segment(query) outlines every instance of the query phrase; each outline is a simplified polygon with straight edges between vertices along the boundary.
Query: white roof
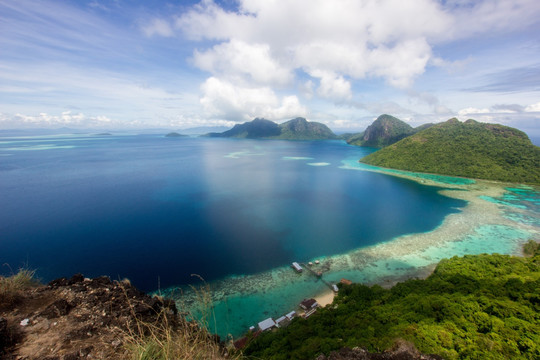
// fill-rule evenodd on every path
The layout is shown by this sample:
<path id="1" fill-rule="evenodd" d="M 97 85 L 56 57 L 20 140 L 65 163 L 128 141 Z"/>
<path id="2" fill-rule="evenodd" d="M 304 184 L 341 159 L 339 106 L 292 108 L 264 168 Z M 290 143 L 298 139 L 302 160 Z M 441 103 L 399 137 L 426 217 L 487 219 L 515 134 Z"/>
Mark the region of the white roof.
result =
<path id="1" fill-rule="evenodd" d="M 275 321 L 276 323 L 277 324 L 278 324 L 288 319 L 287 318 L 286 316 L 285 316 L 283 316 L 279 318 Z"/>
<path id="2" fill-rule="evenodd" d="M 295 315 L 296 317 L 296 311 L 292 311 L 284 316 L 288 317 L 286 318 L 292 319 Z"/>
<path id="3" fill-rule="evenodd" d="M 271 328 L 276 326 L 276 325 L 275 321 L 271 318 L 268 318 L 258 323 L 258 327 L 259 327 L 261 331 L 264 331 Z"/>

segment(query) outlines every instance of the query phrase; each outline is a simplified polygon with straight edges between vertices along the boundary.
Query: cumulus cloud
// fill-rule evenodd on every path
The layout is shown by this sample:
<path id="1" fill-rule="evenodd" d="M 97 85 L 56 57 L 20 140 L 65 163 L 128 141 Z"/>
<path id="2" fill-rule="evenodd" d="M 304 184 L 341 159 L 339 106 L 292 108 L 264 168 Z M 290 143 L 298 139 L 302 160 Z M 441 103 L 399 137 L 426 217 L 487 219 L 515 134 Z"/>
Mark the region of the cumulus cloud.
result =
<path id="1" fill-rule="evenodd" d="M 306 116 L 307 110 L 300 103 L 296 96 L 285 96 L 280 99 L 270 87 L 259 87 L 253 88 L 236 86 L 229 82 L 221 80 L 215 77 L 210 77 L 205 81 L 201 87 L 203 95 L 200 101 L 206 114 L 211 117 L 237 121 L 251 120 L 255 117 L 263 117 L 270 120 L 279 120 L 299 116 Z"/>
<path id="2" fill-rule="evenodd" d="M 352 97 L 350 81 L 373 77 L 381 77 L 394 87 L 408 87 L 418 75 L 423 73 L 432 54 L 428 40 L 442 37 L 452 21 L 439 5 L 431 0 L 405 1 L 398 0 L 364 1 L 337 0 L 330 3 L 323 0 L 300 0 L 292 2 L 285 2 L 280 6 L 264 0 L 239 0 L 238 11 L 227 11 L 212 1 L 204 0 L 177 18 L 176 25 L 189 39 L 200 41 L 205 39 L 219 42 L 211 48 L 195 51 L 194 64 L 220 78 L 230 78 L 235 74 L 241 77 L 247 74 L 256 82 L 269 85 L 289 82 L 293 70 L 301 70 L 313 77 L 320 84 L 315 93 L 324 98 L 346 100 Z"/>
<path id="3" fill-rule="evenodd" d="M 257 83 L 283 85 L 291 81 L 292 77 L 290 69 L 284 67 L 271 57 L 269 44 L 248 43 L 235 39 L 231 39 L 230 41 L 219 44 L 208 50 L 201 52 L 196 50 L 193 57 L 194 64 L 201 69 L 208 71 L 216 75 L 220 75 L 238 80 L 242 80 L 248 77 L 246 80 L 252 80 Z"/>
<path id="4" fill-rule="evenodd" d="M 347 100 L 352 97 L 351 86 L 350 82 L 344 79 L 343 76 L 339 76 L 335 74 L 335 73 L 317 70 L 311 73 L 312 76 L 320 79 L 320 85 L 318 88 L 317 92 L 321 97 L 329 99 L 338 100 L 346 99 Z"/>

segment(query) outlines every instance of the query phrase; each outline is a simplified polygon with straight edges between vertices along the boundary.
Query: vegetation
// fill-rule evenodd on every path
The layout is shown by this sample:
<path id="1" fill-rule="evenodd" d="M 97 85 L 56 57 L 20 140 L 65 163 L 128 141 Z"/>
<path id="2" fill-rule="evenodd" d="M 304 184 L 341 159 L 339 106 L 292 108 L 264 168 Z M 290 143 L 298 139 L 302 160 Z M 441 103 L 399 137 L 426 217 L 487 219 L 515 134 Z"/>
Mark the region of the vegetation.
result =
<path id="1" fill-rule="evenodd" d="M 468 120 L 463 123 L 454 118 L 445 122 L 430 127 L 363 158 L 359 161 L 372 165 L 411 171 L 511 182 L 536 184 L 540 184 L 540 147 L 534 146 L 525 133 L 513 128 L 495 124 L 480 123 L 473 120 Z"/>
<path id="2" fill-rule="evenodd" d="M 214 360 L 225 359 L 239 359 L 240 355 L 232 356 L 219 342 L 219 337 L 212 336 L 208 331 L 208 321 L 212 318 L 211 305 L 211 295 L 209 286 L 206 284 L 199 288 L 193 288 L 197 295 L 197 303 L 200 308 L 200 316 L 198 322 L 186 320 L 195 317 L 186 312 L 181 312 L 181 316 L 173 316 L 165 311 L 158 314 L 154 322 L 138 320 L 135 325 L 130 327 L 124 337 L 130 360 L 160 360 L 183 359 L 210 359 Z"/>
<path id="3" fill-rule="evenodd" d="M 187 135 L 185 135 L 175 132 L 171 132 L 167 134 L 166 133 L 165 137 L 187 137 Z"/>
<path id="4" fill-rule="evenodd" d="M 11 305 L 18 297 L 20 292 L 24 290 L 37 285 L 38 281 L 35 277 L 35 271 L 25 268 L 21 268 L 17 273 L 7 277 L 0 276 L 0 304 L 5 305 Z"/>
<path id="5" fill-rule="evenodd" d="M 346 140 L 350 144 L 359 146 L 378 147 L 383 147 L 394 143 L 414 133 L 414 129 L 409 125 L 401 120 L 389 115 L 383 114 L 376 119 L 364 132 L 351 136 Z"/>
<path id="6" fill-rule="evenodd" d="M 390 348 L 397 341 L 405 340 L 413 343 L 421 352 L 441 355 L 446 359 L 540 359 L 540 255 L 527 258 L 488 254 L 449 259 L 441 261 L 432 275 L 424 280 L 413 279 L 399 284 L 388 290 L 376 285 L 371 287 L 358 284 L 342 286 L 332 306 L 320 310 L 307 320 L 295 319 L 288 328 L 263 334 L 250 343 L 244 353 L 254 358 L 289 359 L 307 359 L 344 347 L 365 346 L 371 351 L 380 351 Z"/>
<path id="7" fill-rule="evenodd" d="M 264 119 L 256 118 L 253 121 L 235 125 L 232 129 L 221 133 L 211 133 L 206 135 L 210 137 L 226 137 L 241 138 L 264 139 L 302 140 L 311 140 L 336 139 L 337 137 L 326 125 L 315 122 L 309 122 L 303 118 L 297 118 L 278 125 L 271 121 Z"/>
<path id="8" fill-rule="evenodd" d="M 540 255 L 540 244 L 535 241 L 531 239 L 523 246 L 523 253 L 527 256 L 535 256 Z"/>

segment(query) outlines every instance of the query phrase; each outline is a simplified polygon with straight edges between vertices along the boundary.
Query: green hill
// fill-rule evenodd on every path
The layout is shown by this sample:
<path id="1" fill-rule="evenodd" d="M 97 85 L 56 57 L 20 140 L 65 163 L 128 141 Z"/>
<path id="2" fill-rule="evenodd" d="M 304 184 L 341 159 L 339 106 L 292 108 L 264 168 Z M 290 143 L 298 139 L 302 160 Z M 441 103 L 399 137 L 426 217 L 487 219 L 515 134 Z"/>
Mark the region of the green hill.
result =
<path id="1" fill-rule="evenodd" d="M 364 132 L 348 137 L 347 142 L 352 145 L 372 147 L 384 147 L 394 143 L 414 133 L 414 129 L 409 125 L 401 120 L 389 115 L 383 114 L 376 119 Z"/>
<path id="2" fill-rule="evenodd" d="M 257 118 L 250 122 L 246 122 L 242 124 L 237 124 L 231 129 L 221 133 L 211 133 L 206 136 L 213 137 L 222 137 L 245 138 L 249 138 L 253 139 L 260 138 L 265 138 L 277 136 L 281 134 L 281 130 L 277 124 L 271 121 L 265 119 Z"/>
<path id="3" fill-rule="evenodd" d="M 316 122 L 309 122 L 304 118 L 295 118 L 279 125 L 282 133 L 277 138 L 281 139 L 298 140 L 313 140 L 334 139 L 338 137 L 324 124 Z"/>
<path id="4" fill-rule="evenodd" d="M 454 118 L 444 122 L 430 127 L 363 158 L 359 161 L 372 165 L 411 171 L 511 182 L 540 184 L 540 148 L 533 145 L 525 133 L 513 128 L 496 124 L 479 123 L 473 120 L 468 120 L 463 123 Z"/>
<path id="5" fill-rule="evenodd" d="M 370 287 L 358 284 L 342 286 L 332 305 L 319 310 L 308 319 L 296 319 L 286 328 L 273 332 L 263 333 L 248 345 L 244 352 L 249 358 L 266 359 L 314 359 L 321 353 L 325 353 L 345 347 L 365 347 L 372 352 L 390 348 L 400 339 L 412 342 L 423 353 L 439 355 L 446 359 L 538 359 L 540 354 L 540 257 L 537 250 L 535 257 L 524 258 L 501 255 L 482 255 L 459 257 L 441 261 L 432 275 L 424 280 L 413 279 L 399 284 L 388 290 L 377 285 Z"/>
<path id="6" fill-rule="evenodd" d="M 303 118 L 295 118 L 279 125 L 271 121 L 264 119 L 257 118 L 252 121 L 236 125 L 231 129 L 221 133 L 211 133 L 206 135 L 210 137 L 228 137 L 239 138 L 262 139 L 304 140 L 313 140 L 336 139 L 337 137 L 327 126 L 321 123 L 313 122 L 309 122 Z"/>

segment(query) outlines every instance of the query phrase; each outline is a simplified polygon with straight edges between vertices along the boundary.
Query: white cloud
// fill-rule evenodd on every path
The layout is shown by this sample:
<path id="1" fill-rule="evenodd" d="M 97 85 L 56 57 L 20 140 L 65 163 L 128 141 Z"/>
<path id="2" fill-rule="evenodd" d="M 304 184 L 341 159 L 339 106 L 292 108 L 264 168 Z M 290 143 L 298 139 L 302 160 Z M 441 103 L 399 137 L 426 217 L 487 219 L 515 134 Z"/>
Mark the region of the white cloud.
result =
<path id="1" fill-rule="evenodd" d="M 144 25 L 141 29 L 147 37 L 151 37 L 155 35 L 166 37 L 171 37 L 174 35 L 174 31 L 169 22 L 163 19 L 154 18 L 149 23 Z"/>
<path id="2" fill-rule="evenodd" d="M 215 77 L 211 77 L 202 84 L 203 96 L 200 101 L 207 115 L 213 118 L 220 118 L 228 120 L 239 121 L 251 120 L 256 117 L 263 117 L 270 120 L 278 120 L 290 118 L 298 116 L 306 116 L 307 110 L 300 103 L 296 96 L 286 96 L 281 99 L 268 87 L 249 88 L 236 86 L 229 82 L 224 81 Z"/>
<path id="3" fill-rule="evenodd" d="M 532 104 L 525 107 L 524 111 L 527 112 L 540 112 L 540 102 L 537 103 L 533 104 Z"/>
<path id="4" fill-rule="evenodd" d="M 460 116 L 464 116 L 478 114 L 488 114 L 492 112 L 490 109 L 486 108 L 480 109 L 471 107 L 467 107 L 469 108 L 462 109 L 458 111 L 458 115 Z"/>
<path id="5" fill-rule="evenodd" d="M 195 65 L 221 78 L 250 75 L 252 79 L 260 84 L 287 83 L 293 69 L 303 70 L 321 82 L 316 94 L 334 100 L 346 100 L 352 98 L 351 81 L 372 77 L 381 77 L 394 87 L 408 87 L 418 75 L 423 73 L 431 56 L 431 48 L 427 40 L 442 37 L 452 21 L 436 2 L 430 0 L 406 1 L 397 0 L 365 1 L 338 0 L 330 2 L 322 0 L 300 0 L 278 4 L 264 0 L 239 0 L 239 12 L 227 11 L 209 0 L 204 0 L 178 18 L 176 25 L 189 39 L 196 40 L 210 39 L 219 43 L 212 48 L 194 53 Z"/>
<path id="6" fill-rule="evenodd" d="M 202 52 L 196 50 L 193 57 L 194 64 L 201 69 L 208 71 L 216 75 L 220 75 L 232 78 L 242 77 L 241 80 L 247 77 L 257 83 L 268 84 L 284 85 L 290 82 L 292 78 L 290 70 L 282 66 L 271 57 L 269 44 L 249 44 L 243 41 L 232 39 L 230 41 L 216 45 L 212 49 Z"/>
<path id="7" fill-rule="evenodd" d="M 317 92 L 321 97 L 329 99 L 338 100 L 346 99 L 347 100 L 352 98 L 351 86 L 350 82 L 346 80 L 341 76 L 339 76 L 334 73 L 324 71 L 316 70 L 311 73 L 312 76 L 320 79 L 320 84 L 317 90 Z"/>
<path id="8" fill-rule="evenodd" d="M 79 127 L 82 125 L 89 128 L 96 128 L 107 127 L 110 125 L 120 125 L 120 123 L 102 115 L 98 116 L 87 116 L 82 113 L 73 113 L 70 111 L 65 111 L 58 115 L 52 115 L 45 113 L 40 113 L 36 115 L 16 114 L 11 116 L 5 113 L 0 114 L 0 124 L 6 128 L 23 128 L 31 126 L 48 127 L 52 128 L 59 127 Z"/>

